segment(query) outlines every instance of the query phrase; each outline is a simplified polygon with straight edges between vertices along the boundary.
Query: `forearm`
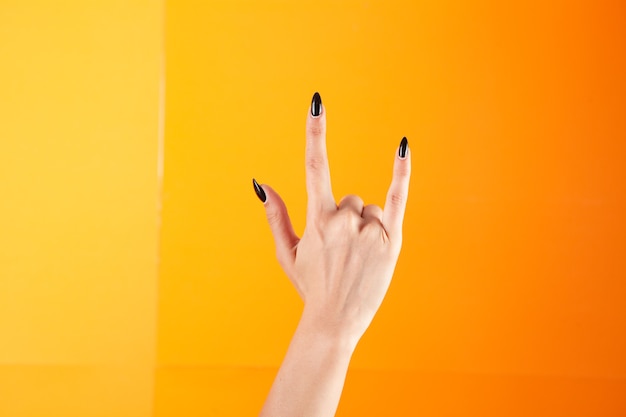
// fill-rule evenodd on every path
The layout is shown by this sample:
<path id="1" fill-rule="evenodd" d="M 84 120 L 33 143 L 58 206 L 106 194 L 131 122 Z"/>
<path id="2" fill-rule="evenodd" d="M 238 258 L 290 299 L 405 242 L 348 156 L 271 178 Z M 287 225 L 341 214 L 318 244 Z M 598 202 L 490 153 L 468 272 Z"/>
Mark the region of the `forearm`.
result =
<path id="1" fill-rule="evenodd" d="M 334 416 L 339 402 L 351 356 L 356 345 L 356 341 L 339 332 L 324 328 L 323 324 L 305 312 L 301 319 L 260 416 L 265 417 L 327 417 Z"/>

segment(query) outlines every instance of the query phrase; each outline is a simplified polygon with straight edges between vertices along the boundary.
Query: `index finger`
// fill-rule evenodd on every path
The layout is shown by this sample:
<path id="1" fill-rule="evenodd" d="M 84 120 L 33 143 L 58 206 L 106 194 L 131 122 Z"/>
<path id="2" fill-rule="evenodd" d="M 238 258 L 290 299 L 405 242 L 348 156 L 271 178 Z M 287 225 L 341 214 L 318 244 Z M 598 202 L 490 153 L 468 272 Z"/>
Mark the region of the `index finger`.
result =
<path id="1" fill-rule="evenodd" d="M 388 191 L 384 208 L 382 223 L 391 240 L 401 237 L 403 220 L 408 196 L 409 183 L 411 170 L 411 163 L 410 152 L 407 139 L 404 137 L 401 142 L 395 158 L 392 181 Z"/>
<path id="2" fill-rule="evenodd" d="M 315 214 L 324 210 L 336 209 L 336 205 L 332 192 L 328 160 L 326 146 L 326 117 L 325 110 L 322 105 L 320 95 L 316 92 L 313 97 L 309 114 L 307 119 L 306 138 L 306 153 L 305 157 L 306 169 L 306 182 L 308 198 L 308 212 Z"/>

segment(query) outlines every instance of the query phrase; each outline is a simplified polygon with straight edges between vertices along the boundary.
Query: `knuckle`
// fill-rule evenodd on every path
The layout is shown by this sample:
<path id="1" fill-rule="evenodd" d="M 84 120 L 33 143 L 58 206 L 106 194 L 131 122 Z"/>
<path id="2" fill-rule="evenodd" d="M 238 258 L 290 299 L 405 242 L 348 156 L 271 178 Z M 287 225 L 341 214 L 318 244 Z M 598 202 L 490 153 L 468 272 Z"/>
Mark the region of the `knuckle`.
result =
<path id="1" fill-rule="evenodd" d="M 326 165 L 326 161 L 324 157 L 320 156 L 309 156 L 306 161 L 306 164 L 307 168 L 313 171 L 319 171 L 323 170 Z"/>
<path id="2" fill-rule="evenodd" d="M 319 136 L 323 134 L 324 130 L 323 126 L 319 123 L 313 122 L 308 125 L 307 130 L 310 135 L 315 136 Z"/>
<path id="3" fill-rule="evenodd" d="M 268 210 L 266 213 L 267 220 L 271 227 L 272 226 L 278 224 L 281 222 L 282 217 L 280 212 L 276 210 Z"/>
<path id="4" fill-rule="evenodd" d="M 382 208 L 377 205 L 373 204 L 371 204 L 364 207 L 364 212 L 367 212 L 370 216 L 377 217 L 381 216 L 383 212 Z"/>
<path id="5" fill-rule="evenodd" d="M 351 209 L 345 209 L 337 211 L 337 217 L 340 222 L 346 226 L 350 226 L 354 224 L 362 219 L 359 213 Z"/>
<path id="6" fill-rule="evenodd" d="M 403 206 L 406 201 L 406 198 L 404 194 L 397 192 L 391 193 L 390 200 L 390 201 L 393 206 L 399 207 Z"/>
<path id="7" fill-rule="evenodd" d="M 347 203 L 353 203 L 357 205 L 363 205 L 363 201 L 359 196 L 352 194 L 348 194 L 341 198 L 339 205 L 342 206 Z"/>
<path id="8" fill-rule="evenodd" d="M 407 163 L 398 163 L 395 169 L 396 173 L 397 176 L 403 178 L 410 176 L 411 168 L 409 164 Z"/>
<path id="9" fill-rule="evenodd" d="M 362 228 L 362 232 L 368 235 L 376 235 L 381 233 L 382 229 L 380 222 L 380 221 L 376 220 L 374 221 L 369 221 L 364 224 Z"/>

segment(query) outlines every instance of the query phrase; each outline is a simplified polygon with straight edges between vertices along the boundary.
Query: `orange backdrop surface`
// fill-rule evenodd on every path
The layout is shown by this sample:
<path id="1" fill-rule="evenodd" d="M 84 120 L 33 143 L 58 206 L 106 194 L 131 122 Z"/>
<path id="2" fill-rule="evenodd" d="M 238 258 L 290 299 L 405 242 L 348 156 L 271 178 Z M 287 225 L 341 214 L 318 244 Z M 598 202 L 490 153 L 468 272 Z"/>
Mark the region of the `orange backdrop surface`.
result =
<path id="1" fill-rule="evenodd" d="M 304 186 L 304 121 L 312 93 L 319 90 L 327 110 L 329 156 L 335 198 L 356 192 L 368 203 L 382 204 L 390 180 L 393 155 L 402 136 L 408 136 L 413 154 L 413 173 L 403 248 L 394 280 L 382 308 L 355 353 L 339 415 L 620 415 L 626 414 L 626 195 L 626 117 L 626 11 L 622 3 L 553 3 L 348 1 L 342 2 L 235 1 L 231 2 L 169 1 L 166 6 L 166 126 L 158 336 L 157 415 L 250 415 L 258 411 L 299 317 L 301 303 L 277 263 L 262 206 L 252 192 L 251 177 L 274 186 L 285 199 L 298 232 L 303 230 L 306 198 Z"/>
<path id="2" fill-rule="evenodd" d="M 357 193 L 368 203 L 383 204 L 395 152 L 402 136 L 408 136 L 413 158 L 413 175 L 405 222 L 403 250 L 387 298 L 354 355 L 338 415 L 511 416 L 626 416 L 626 69 L 626 6 L 621 2 L 462 2 L 356 1 L 160 1 L 28 2 L 1 0 L 0 5 L 0 193 L 0 416 L 240 416 L 258 414 L 298 321 L 302 303 L 278 265 L 263 209 L 252 190 L 251 177 L 273 186 L 286 201 L 297 233 L 304 229 L 306 197 L 304 185 L 304 122 L 313 91 L 320 91 L 328 116 L 328 149 L 335 197 Z"/>

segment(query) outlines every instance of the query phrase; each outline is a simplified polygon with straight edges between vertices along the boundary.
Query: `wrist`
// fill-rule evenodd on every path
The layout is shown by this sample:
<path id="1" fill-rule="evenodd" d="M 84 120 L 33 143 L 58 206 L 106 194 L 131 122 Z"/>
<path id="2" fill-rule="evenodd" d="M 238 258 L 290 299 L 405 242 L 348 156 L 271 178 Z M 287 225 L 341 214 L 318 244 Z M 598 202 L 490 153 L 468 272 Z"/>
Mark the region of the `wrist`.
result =
<path id="1" fill-rule="evenodd" d="M 355 326 L 352 326 L 344 322 L 330 318 L 329 315 L 323 314 L 305 305 L 298 327 L 298 330 L 308 335 L 313 343 L 323 345 L 340 353 L 352 355 L 361 336 L 361 334 L 355 330 Z"/>

